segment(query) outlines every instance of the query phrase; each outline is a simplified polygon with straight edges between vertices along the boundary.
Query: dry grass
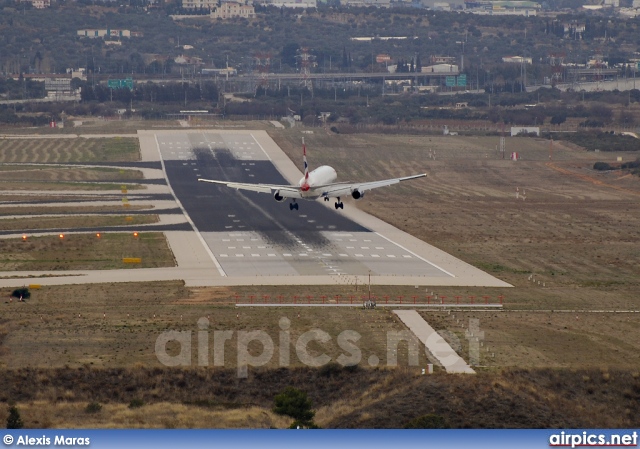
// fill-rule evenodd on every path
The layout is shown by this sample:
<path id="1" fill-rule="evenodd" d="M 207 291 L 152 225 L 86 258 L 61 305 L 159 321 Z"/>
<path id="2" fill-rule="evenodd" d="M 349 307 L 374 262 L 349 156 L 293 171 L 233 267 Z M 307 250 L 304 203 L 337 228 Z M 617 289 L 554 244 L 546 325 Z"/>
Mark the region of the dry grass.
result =
<path id="1" fill-rule="evenodd" d="M 361 366 L 368 366 L 369 355 L 378 355 L 381 364 L 386 364 L 387 332 L 403 330 L 403 326 L 389 310 L 336 309 L 242 308 L 222 305 L 219 300 L 204 300 L 201 294 L 195 295 L 180 282 L 147 283 L 46 286 L 32 292 L 32 298 L 26 303 L 5 304 L 7 336 L 3 346 L 9 353 L 0 361 L 5 367 L 18 368 L 26 366 L 55 367 L 92 365 L 102 367 L 162 366 L 155 354 L 156 339 L 166 330 L 191 331 L 195 337 L 198 328 L 197 323 L 200 318 L 208 317 L 209 365 L 214 366 L 218 355 L 222 355 L 226 368 L 238 368 L 238 332 L 264 331 L 274 343 L 274 354 L 266 366 L 272 368 L 280 367 L 280 354 L 285 352 L 285 347 L 279 344 L 282 331 L 280 323 L 284 317 L 290 321 L 290 366 L 303 366 L 294 347 L 301 334 L 318 328 L 331 336 L 327 343 L 311 342 L 308 347 L 311 355 L 318 356 L 324 353 L 335 360 L 342 354 L 348 357 L 351 353 L 337 343 L 338 336 L 344 331 L 352 330 L 362 335 L 357 345 L 361 353 Z M 225 343 L 224 352 L 216 348 L 216 331 L 233 331 L 232 337 Z M 398 347 L 398 359 L 400 364 L 407 364 L 406 343 Z M 191 361 L 194 366 L 198 363 L 198 350 L 194 339 Z M 250 354 L 261 354 L 261 348 L 258 342 L 249 346 Z M 420 357 L 420 367 L 428 363 L 423 351 Z M 226 289 L 226 301 L 230 299 L 231 291 Z M 168 346 L 168 352 L 173 355 L 173 346 Z M 219 289 L 219 296 L 224 295 L 225 289 Z"/>
<path id="2" fill-rule="evenodd" d="M 125 213 L 128 211 L 133 211 L 153 209 L 154 205 L 130 205 L 126 208 L 121 204 L 113 204 L 115 205 L 93 206 L 46 206 L 42 205 L 32 206 L 14 206 L 0 207 L 0 216 L 27 215 L 56 215 L 79 214 L 117 213 Z"/>
<path id="3" fill-rule="evenodd" d="M 0 139 L 0 163 L 57 163 L 80 162 L 123 162 L 136 161 L 140 159 L 139 144 L 137 137 L 114 137 L 112 138 L 72 138 L 50 139 L 45 138 L 21 139 L 6 138 Z"/>
<path id="4" fill-rule="evenodd" d="M 7 191 L 36 191 L 40 192 L 55 191 L 120 191 L 122 184 L 120 183 L 106 182 L 102 183 L 80 182 L 42 182 L 22 181 L 18 182 L 0 181 L 0 189 Z M 138 184 L 127 185 L 127 190 L 141 190 L 146 189 L 146 186 Z"/>
<path id="5" fill-rule="evenodd" d="M 87 412 L 88 402 L 53 402 L 38 400 L 17 404 L 27 428 L 193 428 L 287 428 L 290 424 L 292 419 L 272 413 L 271 409 L 253 406 L 228 409 L 221 407 L 210 408 L 178 403 L 158 402 L 135 408 L 129 408 L 128 404 L 118 403 L 101 404 L 101 410 L 95 413 Z"/>
<path id="6" fill-rule="evenodd" d="M 159 221 L 158 215 L 153 215 L 134 214 L 132 215 L 108 215 L 104 216 L 96 215 L 78 215 L 66 217 L 62 216 L 51 217 L 43 216 L 31 218 L 10 218 L 0 219 L 0 230 L 4 231 L 13 230 L 17 232 L 27 232 L 31 230 L 52 229 L 71 229 L 76 228 L 81 224 L 82 228 L 99 228 L 129 225 L 139 225 L 155 223 Z"/>
<path id="7" fill-rule="evenodd" d="M 26 369 L 5 371 L 0 378 L 0 402 L 16 401 L 27 427 L 267 427 L 286 427 L 289 421 L 270 414 L 274 396 L 289 385 L 307 391 L 317 413 L 317 421 L 325 427 L 352 428 L 399 428 L 415 417 L 430 413 L 441 415 L 449 426 L 456 428 L 495 428 L 514 427 L 537 428 L 632 428 L 640 426 L 640 377 L 636 371 L 593 369 L 584 370 L 522 369 L 480 374 L 476 376 L 435 374 L 422 376 L 410 369 L 374 369 L 340 370 L 329 373 L 309 368 L 282 370 L 254 370 L 248 379 L 238 379 L 233 371 L 217 369 L 85 369 Z M 102 410 L 94 414 L 85 413 L 84 409 L 91 402 L 102 403 Z M 133 410 L 126 407 L 134 398 L 146 404 Z M 6 407 L 0 407 L 0 420 L 6 413 Z"/>
<path id="8" fill-rule="evenodd" d="M 36 167 L 31 166 L 9 165 L 5 165 L 1 167 L 6 170 L 2 174 L 2 178 L 3 182 L 23 182 L 27 180 L 30 182 L 104 182 L 108 181 L 123 182 L 142 179 L 142 172 L 138 170 L 107 168 L 108 167 L 92 168 L 60 167 L 46 167 L 42 166 Z"/>
<path id="9" fill-rule="evenodd" d="M 130 233 L 102 233 L 99 238 L 94 234 L 66 234 L 62 240 L 57 235 L 45 236 L 28 236 L 26 242 L 20 238 L 0 239 L 0 271 L 82 270 L 165 267 L 176 265 L 163 233 L 140 232 L 137 238 Z M 138 264 L 125 264 L 121 261 L 123 257 L 139 257 L 143 261 Z M 121 217 L 114 217 L 121 220 L 120 224 L 125 224 Z"/>

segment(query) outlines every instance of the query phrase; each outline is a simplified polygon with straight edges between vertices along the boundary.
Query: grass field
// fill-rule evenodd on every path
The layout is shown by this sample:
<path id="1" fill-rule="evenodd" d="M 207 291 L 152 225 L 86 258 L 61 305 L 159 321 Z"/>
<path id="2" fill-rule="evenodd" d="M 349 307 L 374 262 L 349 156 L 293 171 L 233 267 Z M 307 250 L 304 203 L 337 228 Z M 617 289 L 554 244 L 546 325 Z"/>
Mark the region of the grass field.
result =
<path id="1" fill-rule="evenodd" d="M 0 230 L 4 231 L 11 230 L 18 232 L 25 232 L 44 229 L 71 229 L 79 227 L 88 228 L 96 228 L 129 225 L 137 225 L 157 223 L 159 219 L 157 215 L 150 215 L 134 214 L 132 215 L 86 215 L 64 216 L 52 216 L 54 217 L 43 216 L 31 218 L 8 218 L 0 219 Z"/>
<path id="2" fill-rule="evenodd" d="M 63 182 L 67 181 L 80 182 L 105 182 L 109 181 L 124 182 L 143 179 L 142 172 L 137 170 L 119 169 L 104 167 L 81 168 L 73 167 L 56 167 L 12 165 L 9 164 L 0 166 L 3 171 L 2 176 L 2 181 L 21 182 L 27 181 L 32 182 Z"/>
<path id="3" fill-rule="evenodd" d="M 635 159 L 638 155 L 587 152 L 555 142 L 550 150 L 550 142 L 539 139 L 505 138 L 507 151 L 518 151 L 522 159 L 516 162 L 502 159 L 496 151 L 499 138 L 487 137 L 355 135 L 341 135 L 315 131 L 304 135 L 311 168 L 325 163 L 336 167 L 342 179 L 377 179 L 426 172 L 426 179 L 372 192 L 358 203 L 358 207 L 514 285 L 514 290 L 437 288 L 440 295 L 459 296 L 507 295 L 506 307 L 522 312 L 493 315 L 484 313 L 457 315 L 456 321 L 479 318 L 495 357 L 481 362 L 490 366 L 638 366 L 640 328 L 634 314 L 590 313 L 543 313 L 529 310 L 640 310 L 640 301 L 635 293 L 639 284 L 640 254 L 636 249 L 640 243 L 640 212 L 634 206 L 640 194 L 640 178 L 621 173 L 598 173 L 591 170 L 594 162 L 600 160 Z M 301 133 L 294 130 L 269 132 L 294 162 L 300 160 Z M 439 327 L 462 333 L 457 322 L 433 316 Z"/>
<path id="4" fill-rule="evenodd" d="M 7 191 L 36 191 L 40 192 L 55 191 L 120 191 L 122 183 L 111 183 L 107 182 L 103 183 L 79 182 L 33 182 L 29 181 L 11 182 L 0 181 L 0 189 Z M 142 190 L 147 187 L 135 184 L 133 185 L 127 185 L 127 190 Z"/>
<path id="5" fill-rule="evenodd" d="M 138 139 L 134 137 L 115 137 L 111 138 L 64 138 L 58 139 L 36 138 L 4 138 L 0 139 L 0 163 L 57 163 L 80 162 L 126 162 L 140 160 L 140 153 Z"/>
<path id="6" fill-rule="evenodd" d="M 37 205 L 15 206 L 6 206 L 0 207 L 0 216 L 23 215 L 60 215 L 75 214 L 79 215 L 84 214 L 111 213 L 122 213 L 128 211 L 136 211 L 140 210 L 153 209 L 153 205 L 130 205 L 126 208 L 121 204 L 113 204 L 115 205 L 93 206 L 51 206 Z M 19 198 L 24 200 L 24 197 Z"/>
<path id="7" fill-rule="evenodd" d="M 25 242 L 20 238 L 0 239 L 0 271 L 81 270 L 135 268 L 145 268 L 175 266 L 175 261 L 162 233 L 140 232 L 137 238 L 131 233 L 126 233 L 101 233 L 99 238 L 94 234 L 66 234 L 62 240 L 58 235 L 44 236 L 29 236 Z M 142 258 L 141 264 L 124 264 L 121 258 Z M 113 217 L 121 220 L 121 217 Z"/>

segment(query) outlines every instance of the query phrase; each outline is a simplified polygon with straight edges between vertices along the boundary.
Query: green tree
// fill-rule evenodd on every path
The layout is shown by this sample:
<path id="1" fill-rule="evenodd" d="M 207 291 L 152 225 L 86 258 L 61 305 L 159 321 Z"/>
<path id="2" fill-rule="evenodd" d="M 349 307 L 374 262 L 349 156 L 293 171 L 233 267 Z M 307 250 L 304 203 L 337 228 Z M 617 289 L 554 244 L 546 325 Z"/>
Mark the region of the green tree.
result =
<path id="1" fill-rule="evenodd" d="M 20 416 L 20 414 L 16 406 L 11 406 L 9 409 L 9 415 L 7 419 L 7 429 L 21 429 L 25 426 Z"/>
<path id="2" fill-rule="evenodd" d="M 306 393 L 293 387 L 288 387 L 281 393 L 275 396 L 275 401 L 274 412 L 278 414 L 292 417 L 296 421 L 293 423 L 308 427 L 313 426 L 312 420 L 315 415 L 315 412 L 311 410 L 312 404 Z"/>

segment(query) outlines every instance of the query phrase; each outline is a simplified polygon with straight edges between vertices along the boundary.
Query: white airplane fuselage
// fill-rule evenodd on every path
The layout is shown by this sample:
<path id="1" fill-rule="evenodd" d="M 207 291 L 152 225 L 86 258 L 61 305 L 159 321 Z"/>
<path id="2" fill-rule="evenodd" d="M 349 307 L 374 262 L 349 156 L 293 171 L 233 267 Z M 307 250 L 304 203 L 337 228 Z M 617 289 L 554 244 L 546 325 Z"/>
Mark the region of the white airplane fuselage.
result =
<path id="1" fill-rule="evenodd" d="M 301 178 L 298 184 L 301 190 L 301 196 L 304 198 L 317 198 L 323 195 L 323 187 L 324 187 L 335 182 L 337 178 L 337 174 L 334 168 L 326 165 L 323 165 L 309 172 L 309 179 Z"/>

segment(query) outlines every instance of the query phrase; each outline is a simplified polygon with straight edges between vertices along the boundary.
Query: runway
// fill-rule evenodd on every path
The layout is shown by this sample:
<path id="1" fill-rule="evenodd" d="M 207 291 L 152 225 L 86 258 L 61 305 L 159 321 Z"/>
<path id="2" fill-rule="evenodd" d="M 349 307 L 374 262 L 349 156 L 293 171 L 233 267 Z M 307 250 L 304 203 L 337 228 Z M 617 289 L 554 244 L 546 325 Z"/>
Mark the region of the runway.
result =
<path id="1" fill-rule="evenodd" d="M 219 264 L 225 276 L 284 276 L 359 275 L 410 276 L 453 277 L 453 275 L 406 249 L 348 218 L 339 211 L 331 210 L 317 201 L 299 201 L 299 210 L 290 211 L 288 202 L 277 203 L 270 195 L 243 191 L 197 182 L 198 178 L 274 184 L 288 184 L 252 134 L 222 134 L 210 133 L 174 134 L 157 136 L 159 150 L 165 165 L 168 182 Z"/>

